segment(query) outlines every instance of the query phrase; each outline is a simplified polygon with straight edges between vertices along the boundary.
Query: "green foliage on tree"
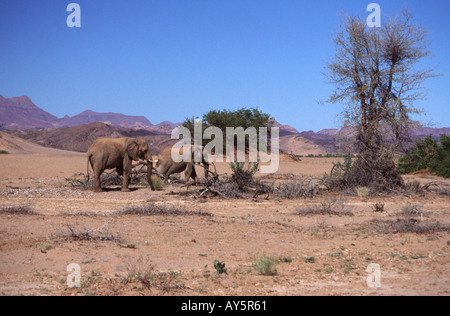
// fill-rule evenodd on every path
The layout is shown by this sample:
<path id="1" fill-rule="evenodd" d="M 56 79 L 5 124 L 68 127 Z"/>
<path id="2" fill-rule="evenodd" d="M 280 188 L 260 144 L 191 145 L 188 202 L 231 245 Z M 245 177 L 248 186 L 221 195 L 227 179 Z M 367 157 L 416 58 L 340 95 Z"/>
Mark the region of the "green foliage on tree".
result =
<path id="1" fill-rule="evenodd" d="M 220 111 L 214 110 L 210 111 L 204 115 L 203 120 L 207 125 L 211 126 L 215 126 L 219 128 L 223 131 L 225 131 L 226 127 L 243 127 L 245 130 L 249 127 L 255 127 L 255 128 L 268 126 L 272 126 L 273 120 L 269 114 L 264 113 L 257 108 L 245 109 L 247 108 L 241 108 L 235 111 L 225 110 Z"/>
<path id="2" fill-rule="evenodd" d="M 440 145 L 437 149 L 436 156 L 435 154 L 435 159 L 432 160 L 430 164 L 430 171 L 438 175 L 446 178 L 450 178 L 450 137 L 445 135 L 441 135 L 440 141 Z"/>
<path id="3" fill-rule="evenodd" d="M 410 152 L 400 158 L 398 168 L 401 173 L 409 173 L 421 170 L 428 169 L 433 173 L 440 176 L 448 178 L 450 177 L 450 137 L 446 135 L 441 135 L 439 143 L 429 136 L 416 144 L 410 151 Z"/>
<path id="4" fill-rule="evenodd" d="M 274 119 L 268 114 L 261 111 L 257 108 L 242 108 L 233 111 L 231 110 L 211 110 L 207 113 L 203 115 L 202 122 L 202 134 L 205 129 L 211 126 L 219 128 L 222 132 L 224 137 L 223 142 L 225 147 L 226 141 L 226 128 L 229 127 L 235 127 L 233 128 L 241 127 L 245 130 L 250 127 L 254 127 L 258 130 L 259 127 L 273 127 Z M 183 124 L 184 127 L 188 128 L 192 135 L 194 135 L 194 129 L 195 121 L 198 117 L 192 117 L 190 118 L 186 118 Z M 211 140 L 205 139 L 203 146 Z M 270 131 L 268 131 L 268 135 L 270 135 Z"/>

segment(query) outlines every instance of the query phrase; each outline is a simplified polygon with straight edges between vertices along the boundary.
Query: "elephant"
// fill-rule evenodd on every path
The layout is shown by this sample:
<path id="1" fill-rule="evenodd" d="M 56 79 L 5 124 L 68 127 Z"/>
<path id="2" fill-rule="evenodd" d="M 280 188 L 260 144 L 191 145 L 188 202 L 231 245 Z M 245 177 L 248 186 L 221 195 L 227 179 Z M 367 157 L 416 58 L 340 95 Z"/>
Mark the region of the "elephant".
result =
<path id="1" fill-rule="evenodd" d="M 141 159 L 147 161 L 147 171 L 148 181 L 152 190 L 155 190 L 152 183 L 151 179 L 153 164 L 152 156 L 147 142 L 141 139 L 131 138 L 126 137 L 122 138 L 111 138 L 103 137 L 97 139 L 91 146 L 87 153 L 87 167 L 88 181 L 89 179 L 89 165 L 93 169 L 94 175 L 94 183 L 93 192 L 102 192 L 100 181 L 100 176 L 105 169 L 111 169 L 115 168 L 118 173 L 123 175 L 122 192 L 129 192 L 129 187 L 133 160 L 138 161 Z"/>
<path id="2" fill-rule="evenodd" d="M 200 146 L 202 153 L 201 162 L 194 162 L 194 150 L 197 146 L 191 145 L 191 161 L 189 162 L 184 161 L 178 162 L 173 161 L 172 156 L 172 147 L 165 148 L 159 153 L 155 168 L 156 172 L 158 173 L 168 181 L 169 176 L 176 173 L 180 173 L 184 171 L 185 175 L 185 180 L 187 181 L 191 178 L 196 182 L 197 174 L 195 168 L 195 164 L 198 163 L 198 164 L 202 163 L 205 170 L 204 176 L 208 179 L 209 172 L 209 168 L 210 164 L 204 156 L 204 148 Z M 182 155 L 183 153 L 183 148 L 180 148 L 179 154 Z"/>

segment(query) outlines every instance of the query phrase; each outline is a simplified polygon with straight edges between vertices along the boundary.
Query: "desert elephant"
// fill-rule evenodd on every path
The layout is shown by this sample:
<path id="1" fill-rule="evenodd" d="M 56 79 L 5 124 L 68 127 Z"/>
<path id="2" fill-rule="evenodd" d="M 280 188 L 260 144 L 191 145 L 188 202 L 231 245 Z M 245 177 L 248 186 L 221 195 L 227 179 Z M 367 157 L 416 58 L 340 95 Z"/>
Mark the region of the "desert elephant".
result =
<path id="1" fill-rule="evenodd" d="M 185 180 L 187 181 L 191 178 L 195 181 L 197 177 L 197 174 L 194 167 L 195 163 L 200 163 L 200 162 L 194 162 L 194 152 L 195 146 L 191 145 L 191 162 L 180 161 L 182 162 L 176 162 L 172 160 L 172 147 L 168 147 L 164 149 L 160 152 L 158 156 L 158 160 L 156 164 L 155 170 L 167 180 L 171 174 L 185 172 Z M 201 161 L 205 170 L 205 178 L 208 178 L 209 170 L 210 163 L 204 158 L 204 148 L 200 146 L 202 152 L 202 156 Z M 181 156 L 183 153 L 183 148 L 179 150 Z"/>
<path id="2" fill-rule="evenodd" d="M 123 175 L 122 192 L 129 192 L 129 186 L 133 160 L 138 161 L 141 159 L 147 161 L 147 167 L 148 181 L 153 191 L 154 189 L 151 179 L 153 163 L 152 156 L 147 142 L 141 139 L 129 138 L 109 138 L 103 137 L 97 139 L 90 147 L 87 154 L 87 166 L 88 180 L 89 178 L 89 164 L 92 168 L 94 173 L 94 192 L 103 192 L 100 183 L 100 176 L 105 169 L 111 169 L 115 168 L 118 173 Z"/>

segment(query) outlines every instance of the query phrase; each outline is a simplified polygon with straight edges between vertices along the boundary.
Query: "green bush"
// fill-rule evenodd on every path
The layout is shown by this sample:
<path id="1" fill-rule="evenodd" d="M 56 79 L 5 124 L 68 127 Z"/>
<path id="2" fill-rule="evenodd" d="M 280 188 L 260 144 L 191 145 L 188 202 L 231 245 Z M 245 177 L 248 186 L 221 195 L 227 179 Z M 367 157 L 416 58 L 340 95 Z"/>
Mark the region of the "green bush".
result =
<path id="1" fill-rule="evenodd" d="M 264 254 L 260 254 L 255 256 L 252 262 L 252 267 L 256 270 L 258 274 L 266 276 L 272 276 L 277 274 L 277 271 L 275 267 L 278 262 L 278 261 L 275 257 Z"/>
<path id="2" fill-rule="evenodd" d="M 409 173 L 425 169 L 429 169 L 432 173 L 446 178 L 450 178 L 450 137 L 446 135 L 441 135 L 439 143 L 430 136 L 419 142 L 413 147 L 409 153 L 401 157 L 399 161 L 398 168 L 401 173 Z"/>
<path id="3" fill-rule="evenodd" d="M 446 178 L 450 178 L 450 137 L 445 135 L 441 135 L 440 141 L 440 145 L 437 149 L 435 159 L 432 160 L 430 164 L 430 171 L 438 175 Z"/>
<path id="4" fill-rule="evenodd" d="M 412 172 L 430 168 L 430 161 L 434 159 L 437 151 L 438 144 L 430 135 L 428 137 L 417 143 L 415 147 L 413 147 L 409 153 L 401 157 L 399 161 L 398 168 L 399 172 L 404 174 Z"/>

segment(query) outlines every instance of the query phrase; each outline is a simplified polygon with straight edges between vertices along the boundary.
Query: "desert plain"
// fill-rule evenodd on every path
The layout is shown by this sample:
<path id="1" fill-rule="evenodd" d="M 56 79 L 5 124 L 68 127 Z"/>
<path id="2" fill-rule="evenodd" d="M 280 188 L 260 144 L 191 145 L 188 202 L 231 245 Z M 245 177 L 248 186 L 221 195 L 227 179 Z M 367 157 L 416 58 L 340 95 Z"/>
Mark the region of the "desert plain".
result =
<path id="1" fill-rule="evenodd" d="M 367 295 L 450 295 L 450 195 L 450 181 L 425 173 L 405 176 L 405 181 L 417 181 L 422 185 L 436 183 L 420 192 L 375 196 L 362 196 L 349 192 L 331 192 L 323 190 L 313 198 L 288 199 L 272 194 L 255 198 L 235 199 L 199 194 L 199 187 L 165 183 L 160 191 L 151 191 L 147 185 L 131 185 L 132 192 L 121 192 L 119 186 L 110 186 L 104 193 L 96 193 L 73 184 L 86 172 L 86 154 L 50 149 L 34 145 L 22 144 L 23 152 L 0 155 L 0 295 L 169 295 L 218 296 Z M 303 158 L 298 162 L 287 157 L 281 160 L 278 172 L 271 175 L 256 173 L 255 177 L 275 187 L 284 182 L 305 178 L 320 179 L 340 158 Z M 445 229 L 399 232 L 389 228 L 406 216 L 409 221 L 425 226 L 439 225 Z M 131 207 L 144 208 L 150 206 L 170 211 L 153 214 L 126 213 Z M 69 286 L 72 272 L 68 267 L 72 262 L 79 266 L 81 279 L 78 286 Z M 222 177 L 232 173 L 227 163 L 217 163 L 217 170 Z M 335 208 L 335 213 L 308 213 L 303 210 L 318 209 L 324 206 Z M 382 212 L 373 211 L 377 203 L 385 205 Z M 377 277 L 369 267 L 374 264 L 379 267 Z M 261 271 L 260 265 L 269 265 L 267 273 Z M 416 214 L 404 214 L 408 208 L 416 210 Z"/>

